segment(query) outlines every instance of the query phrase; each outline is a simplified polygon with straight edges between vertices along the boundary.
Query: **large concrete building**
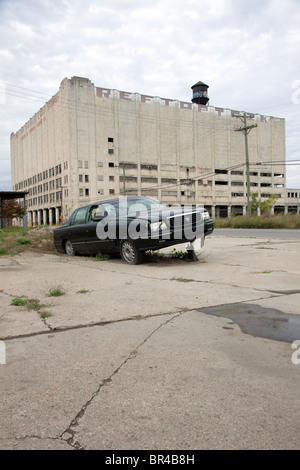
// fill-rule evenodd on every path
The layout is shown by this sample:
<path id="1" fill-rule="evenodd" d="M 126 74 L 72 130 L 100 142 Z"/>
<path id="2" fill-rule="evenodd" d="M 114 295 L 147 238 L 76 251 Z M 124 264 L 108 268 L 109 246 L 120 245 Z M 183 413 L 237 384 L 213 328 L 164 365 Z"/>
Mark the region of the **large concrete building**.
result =
<path id="1" fill-rule="evenodd" d="M 97 87 L 88 78 L 74 77 L 62 80 L 58 93 L 37 112 L 19 131 L 11 134 L 11 161 L 13 190 L 28 190 L 27 207 L 29 224 L 56 223 L 62 218 L 67 218 L 75 207 L 121 195 L 148 195 L 168 204 L 202 204 L 207 207 L 213 217 L 246 213 L 247 201 L 247 169 L 245 155 L 245 132 L 248 138 L 251 192 L 257 192 L 262 199 L 274 193 L 279 196 L 275 210 L 289 211 L 289 203 L 286 196 L 285 157 L 285 119 L 246 113 L 248 131 L 241 131 L 244 127 L 244 113 L 208 105 L 208 86 L 199 81 L 193 88 L 191 103 Z M 298 193 L 290 206 L 299 211 Z"/>

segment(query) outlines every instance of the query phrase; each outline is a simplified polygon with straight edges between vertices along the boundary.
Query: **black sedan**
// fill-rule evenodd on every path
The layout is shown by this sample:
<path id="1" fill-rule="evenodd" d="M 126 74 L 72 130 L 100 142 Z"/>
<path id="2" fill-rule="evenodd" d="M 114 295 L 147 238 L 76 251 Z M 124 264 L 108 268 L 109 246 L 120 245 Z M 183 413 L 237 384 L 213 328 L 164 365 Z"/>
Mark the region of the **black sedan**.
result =
<path id="1" fill-rule="evenodd" d="M 95 203 L 76 209 L 71 215 L 67 223 L 54 229 L 54 244 L 57 250 L 70 256 L 77 254 L 88 254 L 93 255 L 99 253 L 108 254 L 119 253 L 125 262 L 131 264 L 140 264 L 143 260 L 144 253 L 149 250 L 155 250 L 187 242 L 190 244 L 188 248 L 193 249 L 193 242 L 198 239 L 203 247 L 205 237 L 214 231 L 214 222 L 210 219 L 208 211 L 202 207 L 190 206 L 175 206 L 169 207 L 161 204 L 154 199 L 143 197 L 121 197 L 116 199 Z"/>

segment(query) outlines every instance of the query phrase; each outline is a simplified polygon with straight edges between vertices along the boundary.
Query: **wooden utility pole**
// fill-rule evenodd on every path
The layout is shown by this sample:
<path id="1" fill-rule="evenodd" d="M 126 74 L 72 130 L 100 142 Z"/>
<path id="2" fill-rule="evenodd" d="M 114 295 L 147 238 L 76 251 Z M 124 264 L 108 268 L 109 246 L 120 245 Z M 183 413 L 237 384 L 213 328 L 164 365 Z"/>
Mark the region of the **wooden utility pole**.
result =
<path id="1" fill-rule="evenodd" d="M 250 219 L 251 215 L 251 211 L 250 196 L 251 195 L 250 190 L 250 169 L 249 156 L 248 139 L 248 135 L 252 129 L 258 127 L 257 124 L 249 126 L 247 124 L 247 115 L 245 111 L 243 119 L 244 127 L 235 130 L 238 132 L 244 132 L 245 138 L 245 143 L 246 161 L 247 183 L 247 215 Z"/>

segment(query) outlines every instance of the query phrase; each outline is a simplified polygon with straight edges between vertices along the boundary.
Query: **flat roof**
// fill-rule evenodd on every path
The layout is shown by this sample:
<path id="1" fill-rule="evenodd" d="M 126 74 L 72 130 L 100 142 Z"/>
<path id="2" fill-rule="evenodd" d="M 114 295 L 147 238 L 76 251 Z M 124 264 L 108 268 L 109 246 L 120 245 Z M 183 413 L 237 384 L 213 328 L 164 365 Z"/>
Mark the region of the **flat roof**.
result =
<path id="1" fill-rule="evenodd" d="M 28 191 L 0 191 L 0 198 L 3 199 L 7 200 L 12 199 L 24 198 L 28 193 Z"/>

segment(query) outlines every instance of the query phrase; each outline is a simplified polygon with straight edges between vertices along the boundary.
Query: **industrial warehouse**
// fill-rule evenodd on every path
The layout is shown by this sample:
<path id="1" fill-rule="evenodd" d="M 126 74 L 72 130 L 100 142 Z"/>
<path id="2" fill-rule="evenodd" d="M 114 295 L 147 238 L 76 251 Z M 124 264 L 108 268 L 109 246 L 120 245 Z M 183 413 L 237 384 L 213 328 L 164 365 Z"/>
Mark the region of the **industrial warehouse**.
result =
<path id="1" fill-rule="evenodd" d="M 299 212 L 300 190 L 286 189 L 285 119 L 209 106 L 208 85 L 199 82 L 192 86 L 191 101 L 187 102 L 97 87 L 87 78 L 73 77 L 63 79 L 58 92 L 18 131 L 11 134 L 11 155 L 12 187 L 14 191 L 27 191 L 26 206 L 29 225 L 56 224 L 61 220 L 67 219 L 73 210 L 80 206 L 122 195 L 128 196 L 135 195 L 149 196 L 169 205 L 199 204 L 205 206 L 213 218 L 246 214 L 250 192 L 257 193 L 261 201 L 275 194 L 277 198 L 276 204 L 271 210 L 275 212 Z"/>

